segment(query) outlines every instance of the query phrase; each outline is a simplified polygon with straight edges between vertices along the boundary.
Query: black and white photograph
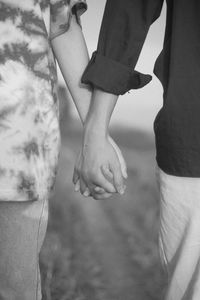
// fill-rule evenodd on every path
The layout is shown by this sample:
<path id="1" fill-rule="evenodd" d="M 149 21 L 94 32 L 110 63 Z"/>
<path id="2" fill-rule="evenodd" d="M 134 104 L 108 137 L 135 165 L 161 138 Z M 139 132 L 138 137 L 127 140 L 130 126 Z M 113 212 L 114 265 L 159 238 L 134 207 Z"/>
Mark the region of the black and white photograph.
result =
<path id="1" fill-rule="evenodd" d="M 200 300 L 200 0 L 0 0 L 0 300 Z"/>

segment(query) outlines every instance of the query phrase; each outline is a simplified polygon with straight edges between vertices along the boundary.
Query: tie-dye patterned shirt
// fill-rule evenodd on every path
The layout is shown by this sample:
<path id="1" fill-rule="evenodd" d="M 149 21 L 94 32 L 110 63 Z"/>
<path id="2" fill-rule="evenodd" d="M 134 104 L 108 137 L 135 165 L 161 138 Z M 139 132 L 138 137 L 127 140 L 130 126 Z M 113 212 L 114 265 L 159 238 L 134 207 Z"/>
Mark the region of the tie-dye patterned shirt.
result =
<path id="1" fill-rule="evenodd" d="M 78 22 L 80 16 L 86 9 L 85 0 L 0 0 L 0 200 L 7 201 L 19 201 L 36 200 L 42 197 L 49 197 L 54 189 L 60 146 L 59 113 L 59 107 L 57 95 L 57 75 L 55 58 L 51 46 L 51 39 L 65 32 L 69 27 L 72 13 L 76 12 Z"/>

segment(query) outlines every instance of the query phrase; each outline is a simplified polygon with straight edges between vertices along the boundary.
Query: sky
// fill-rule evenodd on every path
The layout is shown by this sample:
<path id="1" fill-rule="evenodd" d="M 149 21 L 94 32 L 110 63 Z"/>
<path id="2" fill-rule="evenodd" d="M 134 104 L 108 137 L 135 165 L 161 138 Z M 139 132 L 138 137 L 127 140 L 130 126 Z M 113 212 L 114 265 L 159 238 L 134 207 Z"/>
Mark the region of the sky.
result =
<path id="1" fill-rule="evenodd" d="M 165 23 L 166 8 L 164 5 L 160 18 L 151 26 L 146 40 L 135 69 L 139 71 L 153 75 L 153 79 L 150 84 L 139 90 L 131 90 L 130 93 L 120 96 L 116 107 L 112 117 L 111 124 L 116 125 L 125 126 L 138 129 L 146 130 L 152 132 L 153 130 L 153 122 L 155 117 L 162 105 L 162 94 L 163 92 L 162 87 L 158 79 L 153 74 L 153 67 L 156 59 L 162 49 L 164 35 Z M 86 40 L 90 55 L 96 50 L 96 49 L 101 22 L 106 0 L 87 0 L 88 6 L 87 12 L 81 17 L 83 32 Z"/>

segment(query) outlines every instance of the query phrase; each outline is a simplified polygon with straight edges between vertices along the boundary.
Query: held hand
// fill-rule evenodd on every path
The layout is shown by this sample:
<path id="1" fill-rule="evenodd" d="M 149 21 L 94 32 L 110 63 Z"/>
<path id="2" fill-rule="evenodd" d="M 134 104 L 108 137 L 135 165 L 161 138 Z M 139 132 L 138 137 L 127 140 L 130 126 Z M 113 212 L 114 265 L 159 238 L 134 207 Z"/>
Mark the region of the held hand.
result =
<path id="1" fill-rule="evenodd" d="M 110 143 L 114 149 L 117 155 L 120 165 L 122 174 L 125 180 L 126 179 L 128 178 L 127 172 L 127 168 L 125 160 L 122 153 L 120 149 L 113 139 L 112 140 L 111 136 L 108 136 L 108 139 Z M 107 169 L 102 169 L 102 171 L 105 177 L 112 181 L 113 179 L 113 175 L 111 171 Z M 98 196 L 98 194 L 105 195 L 105 190 L 102 188 L 97 186 L 94 190 L 95 190 L 96 196 Z M 77 184 L 78 186 L 80 182 L 77 182 Z M 89 192 L 86 192 L 86 196 L 88 193 Z"/>
<path id="2" fill-rule="evenodd" d="M 112 196 L 112 193 L 108 193 L 102 188 L 98 186 L 94 187 L 94 189 L 91 193 L 88 187 L 82 183 L 83 184 L 82 189 L 84 190 L 85 187 L 85 191 L 81 194 L 83 194 L 83 196 L 88 197 L 92 196 L 93 198 L 97 200 L 104 199 L 108 198 Z M 79 156 L 78 154 L 76 162 L 75 164 L 73 178 L 73 182 L 75 186 L 75 191 L 78 192 L 80 191 L 80 183 L 81 163 L 82 151 L 80 151 Z M 112 177 L 111 180 L 113 177 L 112 175 Z"/>
<path id="3" fill-rule="evenodd" d="M 114 149 L 117 155 L 120 165 L 122 174 L 125 180 L 126 179 L 128 178 L 127 171 L 127 166 L 124 158 L 122 153 L 120 149 L 113 139 L 112 138 L 111 136 L 108 136 L 108 140 Z"/>
<path id="4" fill-rule="evenodd" d="M 84 147 L 80 153 L 77 159 L 74 171 L 73 181 L 75 185 L 75 190 L 77 191 L 81 190 L 81 193 L 86 196 L 92 195 L 96 199 L 102 199 L 110 197 L 113 193 L 118 192 L 122 195 L 124 191 L 123 178 L 127 178 L 126 165 L 124 159 L 120 150 L 113 140 L 110 137 L 106 138 L 102 138 L 98 136 L 92 136 L 89 140 Z"/>

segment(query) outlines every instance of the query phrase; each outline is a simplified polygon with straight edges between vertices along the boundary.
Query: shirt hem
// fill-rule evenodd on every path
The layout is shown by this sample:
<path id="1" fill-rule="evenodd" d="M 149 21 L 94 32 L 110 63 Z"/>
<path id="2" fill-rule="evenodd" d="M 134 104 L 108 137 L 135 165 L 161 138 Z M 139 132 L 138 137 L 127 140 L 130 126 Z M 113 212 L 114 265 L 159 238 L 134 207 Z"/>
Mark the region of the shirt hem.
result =
<path id="1" fill-rule="evenodd" d="M 33 197 L 29 197 L 26 195 L 30 194 L 28 193 L 33 194 L 33 192 L 32 190 L 28 190 L 24 191 L 24 197 L 19 195 L 18 193 L 18 196 L 16 190 L 8 189 L 1 189 L 0 187 L 0 202 L 32 202 L 39 201 L 41 198 L 46 197 L 50 198 L 53 193 L 54 195 L 54 189 L 50 191 L 45 190 L 41 190 L 33 195 Z"/>
<path id="2" fill-rule="evenodd" d="M 156 147 L 156 161 L 160 169 L 166 173 L 166 174 L 180 177 L 199 178 L 200 178 L 200 148 L 194 148 L 187 149 L 181 148 L 176 148 L 172 146 L 169 149 L 169 147 L 157 144 Z"/>

